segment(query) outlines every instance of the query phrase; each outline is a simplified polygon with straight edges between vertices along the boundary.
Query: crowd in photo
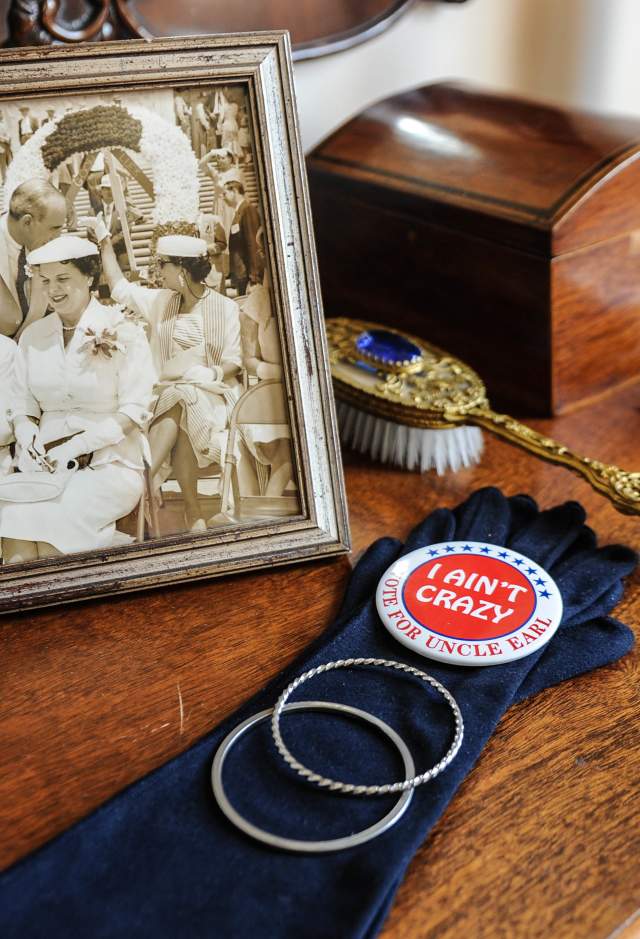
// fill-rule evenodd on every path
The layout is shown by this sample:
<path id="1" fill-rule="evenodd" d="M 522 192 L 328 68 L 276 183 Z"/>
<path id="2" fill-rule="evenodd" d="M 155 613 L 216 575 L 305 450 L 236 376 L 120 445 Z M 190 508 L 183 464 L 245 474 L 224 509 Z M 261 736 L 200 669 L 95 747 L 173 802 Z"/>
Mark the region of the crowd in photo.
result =
<path id="1" fill-rule="evenodd" d="M 149 213 L 153 171 L 111 147 L 70 156 L 56 165 L 47 179 L 34 176 L 5 193 L 5 210 L 0 220 L 0 537 L 4 564 L 125 544 L 136 534 L 149 537 L 177 531 L 203 532 L 222 524 L 235 524 L 270 514 L 292 514 L 298 510 L 289 430 L 282 420 L 283 374 L 280 342 L 266 260 L 264 226 L 256 191 L 248 116 L 242 95 L 231 86 L 174 94 L 175 122 L 192 144 L 200 182 L 200 213 L 195 223 L 154 232 Z M 3 185 L 15 155 L 44 123 L 60 116 L 51 108 L 38 120 L 26 107 L 12 123 L 0 112 L 0 163 Z M 260 386 L 262 411 L 236 435 L 232 454 L 228 450 L 230 424 L 244 395 Z M 223 505 L 220 501 L 225 464 L 232 463 L 232 497 Z M 243 497 L 255 508 L 241 513 Z"/>
<path id="2" fill-rule="evenodd" d="M 232 86 L 193 91 L 175 95 L 174 101 L 177 120 L 184 133 L 191 138 L 194 151 L 199 160 L 210 151 L 228 150 L 235 162 L 247 163 L 251 161 L 251 139 L 249 127 L 249 119 L 243 93 Z"/>

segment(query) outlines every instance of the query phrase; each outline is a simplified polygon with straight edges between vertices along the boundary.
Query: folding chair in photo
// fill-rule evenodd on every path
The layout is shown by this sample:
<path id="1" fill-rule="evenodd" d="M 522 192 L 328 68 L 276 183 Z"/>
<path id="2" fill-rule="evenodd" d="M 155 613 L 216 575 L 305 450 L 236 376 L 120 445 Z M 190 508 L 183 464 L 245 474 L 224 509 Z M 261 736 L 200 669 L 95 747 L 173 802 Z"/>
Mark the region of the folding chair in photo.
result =
<path id="1" fill-rule="evenodd" d="M 238 441 L 246 430 L 248 436 L 254 426 L 271 425 L 275 432 L 281 431 L 282 437 L 289 436 L 289 421 L 282 382 L 274 379 L 260 381 L 250 387 L 241 395 L 231 414 L 227 446 L 223 468 L 220 519 L 245 516 L 274 515 L 293 515 L 299 510 L 299 502 L 296 494 L 265 498 L 261 496 L 241 495 L 238 474 Z"/>

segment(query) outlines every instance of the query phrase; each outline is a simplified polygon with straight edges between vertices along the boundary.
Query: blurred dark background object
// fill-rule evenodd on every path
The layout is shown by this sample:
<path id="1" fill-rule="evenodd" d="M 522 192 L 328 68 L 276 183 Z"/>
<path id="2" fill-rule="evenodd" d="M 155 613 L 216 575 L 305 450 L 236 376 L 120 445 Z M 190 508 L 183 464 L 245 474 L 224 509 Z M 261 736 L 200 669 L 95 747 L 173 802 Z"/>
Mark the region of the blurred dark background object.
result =
<path id="1" fill-rule="evenodd" d="M 556 414 L 573 408 L 637 377 L 640 370 L 640 120 L 596 115 L 485 92 L 470 85 L 441 83 L 425 86 L 382 100 L 339 128 L 307 157 L 323 297 L 327 316 L 349 316 L 385 323 L 414 333 L 468 361 L 486 382 L 493 405 L 532 415 Z"/>
<path id="2" fill-rule="evenodd" d="M 271 0 L 267 3 L 262 0 L 191 0 L 187 5 L 171 0 L 12 0 L 0 0 L 1 43 L 15 46 L 94 41 L 140 37 L 219 33 L 277 29 L 287 29 L 291 32 L 294 59 L 310 58 L 347 48 L 374 36 L 386 28 L 414 4 L 417 0 Z M 440 2 L 465 2 L 465 0 L 440 0 Z"/>

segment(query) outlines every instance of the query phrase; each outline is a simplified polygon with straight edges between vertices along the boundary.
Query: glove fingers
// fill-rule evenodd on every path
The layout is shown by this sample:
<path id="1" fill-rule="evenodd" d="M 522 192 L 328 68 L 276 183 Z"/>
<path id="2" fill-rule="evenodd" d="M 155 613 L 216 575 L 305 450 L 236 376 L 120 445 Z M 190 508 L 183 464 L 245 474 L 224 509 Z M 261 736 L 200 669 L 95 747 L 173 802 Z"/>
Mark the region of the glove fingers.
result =
<path id="1" fill-rule="evenodd" d="M 584 508 L 575 502 L 567 502 L 561 505 L 539 513 L 536 518 L 513 535 L 508 544 L 511 549 L 519 552 L 547 569 L 570 548 L 574 541 L 581 535 L 585 516 Z"/>
<path id="2" fill-rule="evenodd" d="M 620 545 L 609 545 L 597 550 L 584 551 L 564 559 L 553 569 L 552 574 L 562 595 L 564 607 L 564 619 L 568 620 L 574 619 L 619 582 L 624 577 L 632 572 L 637 562 L 637 556 L 631 549 Z"/>
<path id="3" fill-rule="evenodd" d="M 456 530 L 454 514 L 449 510 L 443 508 L 434 511 L 422 522 L 413 529 L 406 540 L 403 554 L 434 543 L 454 540 Z"/>
<path id="4" fill-rule="evenodd" d="M 593 551 L 597 549 L 597 539 L 594 531 L 588 525 L 583 525 L 580 532 L 572 543 L 567 548 L 560 561 L 555 563 L 560 563 L 571 557 L 584 551 Z"/>
<path id="5" fill-rule="evenodd" d="M 570 631 L 562 630 L 554 636 L 535 667 L 529 672 L 515 694 L 514 701 L 520 701 L 537 693 L 545 688 L 614 662 L 629 652 L 633 646 L 635 641 L 633 632 L 623 624 L 610 617 L 600 617 L 584 623 L 578 628 Z"/>
<path id="6" fill-rule="evenodd" d="M 597 617 L 605 616 L 614 609 L 623 597 L 625 588 L 623 581 L 618 581 L 612 586 L 611 586 L 587 608 L 582 610 L 575 615 L 570 617 L 564 617 L 560 626 L 561 629 L 570 629 Z"/>
<path id="7" fill-rule="evenodd" d="M 508 499 L 511 513 L 511 531 L 509 537 L 511 537 L 521 529 L 532 522 L 537 517 L 539 510 L 537 504 L 534 499 L 527 495 L 523 494 L 519 494 Z"/>
<path id="8" fill-rule="evenodd" d="M 455 540 L 470 540 L 498 544 L 505 544 L 511 525 L 511 509 L 508 501 L 500 491 L 493 487 L 487 487 L 474 493 L 454 510 L 456 522 Z"/>
<path id="9" fill-rule="evenodd" d="M 341 621 L 348 617 L 364 602 L 375 595 L 378 582 L 385 571 L 397 558 L 402 548 L 402 542 L 396 539 L 386 537 L 379 539 L 369 546 L 361 556 L 351 574 L 337 618 Z"/>

